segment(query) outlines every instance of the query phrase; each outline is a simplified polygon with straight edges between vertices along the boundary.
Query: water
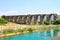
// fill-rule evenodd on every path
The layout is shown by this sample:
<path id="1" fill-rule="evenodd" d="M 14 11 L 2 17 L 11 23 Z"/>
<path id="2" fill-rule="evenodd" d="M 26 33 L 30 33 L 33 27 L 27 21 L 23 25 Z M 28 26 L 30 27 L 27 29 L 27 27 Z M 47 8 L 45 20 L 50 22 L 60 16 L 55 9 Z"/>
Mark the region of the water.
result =
<path id="1" fill-rule="evenodd" d="M 53 30 L 52 28 L 52 30 L 48 30 L 36 32 L 34 32 L 26 34 L 18 35 L 9 37 L 1 38 L 0 39 L 1 40 L 51 40 L 54 36 L 58 35 L 57 34 L 60 30 L 58 29 Z"/>

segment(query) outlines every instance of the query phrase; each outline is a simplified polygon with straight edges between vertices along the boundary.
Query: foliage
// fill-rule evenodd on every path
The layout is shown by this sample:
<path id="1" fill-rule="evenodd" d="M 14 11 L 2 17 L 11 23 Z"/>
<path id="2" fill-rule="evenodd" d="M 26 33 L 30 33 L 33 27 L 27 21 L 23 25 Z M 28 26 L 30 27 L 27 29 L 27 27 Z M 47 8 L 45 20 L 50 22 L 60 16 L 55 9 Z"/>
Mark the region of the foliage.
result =
<path id="1" fill-rule="evenodd" d="M 32 28 L 28 28 L 28 31 L 31 32 L 34 30 Z"/>
<path id="2" fill-rule="evenodd" d="M 28 28 L 25 28 L 22 30 L 27 31 L 28 31 Z"/>
<path id="3" fill-rule="evenodd" d="M 16 30 L 19 32 L 23 32 L 23 30 L 21 29 Z"/>
<path id="4" fill-rule="evenodd" d="M 1 17 L 5 19 L 5 15 L 4 15 Z"/>
<path id="5" fill-rule="evenodd" d="M 15 30 L 11 29 L 7 29 L 3 30 L 3 34 L 7 34 L 11 33 L 22 32 L 26 31 L 33 32 L 33 30 L 36 30 L 33 28 L 25 28 L 23 29 L 19 29 Z"/>
<path id="6" fill-rule="evenodd" d="M 12 29 L 5 29 L 7 30 L 3 30 L 4 35 L 5 34 L 13 33 L 16 32 Z"/>
<path id="7" fill-rule="evenodd" d="M 45 21 L 44 20 L 44 24 L 49 25 L 50 23 L 51 22 Z"/>
<path id="8" fill-rule="evenodd" d="M 8 21 L 3 18 L 0 18 L 0 24 L 6 24 L 7 22 Z"/>
<path id="9" fill-rule="evenodd" d="M 60 24 L 60 20 L 56 20 L 52 23 L 55 25 Z"/>

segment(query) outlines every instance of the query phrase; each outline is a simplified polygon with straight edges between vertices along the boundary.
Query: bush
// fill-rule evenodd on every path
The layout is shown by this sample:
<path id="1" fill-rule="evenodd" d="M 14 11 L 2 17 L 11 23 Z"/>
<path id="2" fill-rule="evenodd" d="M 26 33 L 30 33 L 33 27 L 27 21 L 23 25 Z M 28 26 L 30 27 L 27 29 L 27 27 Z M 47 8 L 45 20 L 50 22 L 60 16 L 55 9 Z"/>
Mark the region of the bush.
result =
<path id="1" fill-rule="evenodd" d="M 45 21 L 44 20 L 44 24 L 49 25 L 50 23 L 51 22 Z"/>
<path id="2" fill-rule="evenodd" d="M 60 24 L 60 20 L 56 20 L 52 23 L 55 25 Z"/>
<path id="3" fill-rule="evenodd" d="M 16 30 L 19 32 L 23 32 L 23 30 L 21 29 Z"/>
<path id="4" fill-rule="evenodd" d="M 3 30 L 4 35 L 5 34 L 13 33 L 16 32 L 12 29 L 5 29 L 7 30 Z"/>
<path id="5" fill-rule="evenodd" d="M 8 21 L 3 18 L 0 18 L 0 24 L 6 24 L 7 22 Z"/>
<path id="6" fill-rule="evenodd" d="M 27 31 L 28 31 L 28 28 L 25 28 L 22 30 Z"/>
<path id="7" fill-rule="evenodd" d="M 6 18 L 4 14 L 3 16 L 1 17 L 5 19 Z"/>
<path id="8" fill-rule="evenodd" d="M 28 31 L 31 32 L 34 30 L 32 28 L 28 28 Z"/>

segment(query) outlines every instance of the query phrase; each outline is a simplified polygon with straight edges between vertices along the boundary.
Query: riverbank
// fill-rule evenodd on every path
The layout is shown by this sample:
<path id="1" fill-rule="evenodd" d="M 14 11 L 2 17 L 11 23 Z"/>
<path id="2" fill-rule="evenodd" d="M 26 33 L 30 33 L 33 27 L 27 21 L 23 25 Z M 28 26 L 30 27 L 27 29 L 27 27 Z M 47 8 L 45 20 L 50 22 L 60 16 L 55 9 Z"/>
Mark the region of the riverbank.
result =
<path id="1" fill-rule="evenodd" d="M 36 31 L 49 30 L 53 29 L 60 28 L 60 25 L 24 25 L 12 23 L 9 23 L 5 25 L 0 25 L 1 29 L 0 27 L 0 31 L 2 31 L 0 35 L 0 37 L 10 36 L 14 35 L 23 34 Z M 10 30 L 11 29 L 15 30 L 16 32 L 9 33 L 5 33 L 4 35 L 3 30 L 8 30 L 6 29 Z M 24 31 L 16 31 L 17 30 L 20 29 Z M 12 31 L 13 30 L 11 30 L 11 31 Z"/>

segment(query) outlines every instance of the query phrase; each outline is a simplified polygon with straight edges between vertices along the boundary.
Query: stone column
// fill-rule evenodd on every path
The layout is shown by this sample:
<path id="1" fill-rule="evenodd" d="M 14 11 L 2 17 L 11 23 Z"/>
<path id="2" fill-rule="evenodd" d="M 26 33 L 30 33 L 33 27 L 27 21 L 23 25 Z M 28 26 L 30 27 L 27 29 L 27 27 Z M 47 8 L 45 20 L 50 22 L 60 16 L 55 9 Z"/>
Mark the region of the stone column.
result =
<path id="1" fill-rule="evenodd" d="M 14 20 L 16 21 L 13 22 L 17 23 L 17 17 L 16 15 Z"/>
<path id="2" fill-rule="evenodd" d="M 6 16 L 6 20 L 9 22 L 10 21 L 10 17 L 8 16 Z"/>
<path id="3" fill-rule="evenodd" d="M 56 13 L 54 16 L 54 20 L 57 20 L 58 16 Z"/>
<path id="4" fill-rule="evenodd" d="M 51 25 L 51 14 L 48 19 L 50 21 L 48 21 Z"/>
<path id="5" fill-rule="evenodd" d="M 12 15 L 11 22 L 13 22 L 13 17 Z"/>
<path id="6" fill-rule="evenodd" d="M 19 23 L 19 16 L 17 16 L 17 18 L 16 22 Z"/>
<path id="7" fill-rule="evenodd" d="M 40 24 L 44 24 L 44 20 L 42 19 L 44 18 L 43 15 L 40 15 Z"/>
<path id="8" fill-rule="evenodd" d="M 25 24 L 25 15 L 23 15 L 22 18 L 21 22 L 22 20 L 22 24 Z"/>
<path id="9" fill-rule="evenodd" d="M 24 20 L 24 16 L 20 17 L 23 19 L 21 20 Z"/>
<path id="10" fill-rule="evenodd" d="M 27 16 L 24 16 L 24 21 L 26 25 L 27 20 Z"/>
<path id="11" fill-rule="evenodd" d="M 32 17 L 33 16 L 29 15 L 27 17 L 27 24 L 31 24 L 31 21 Z"/>
<path id="12" fill-rule="evenodd" d="M 20 16 L 18 16 L 17 19 L 17 23 L 20 23 Z"/>
<path id="13" fill-rule="evenodd" d="M 47 23 L 48 21 L 51 25 L 51 15 L 47 15 Z"/>
<path id="14" fill-rule="evenodd" d="M 38 16 L 36 14 L 34 17 L 34 24 L 37 24 L 38 22 Z"/>
<path id="15" fill-rule="evenodd" d="M 14 23 L 15 21 L 15 15 L 14 17 Z"/>
<path id="16" fill-rule="evenodd" d="M 14 16 L 12 16 L 12 22 L 14 22 Z"/>
<path id="17" fill-rule="evenodd" d="M 11 15 L 9 21 L 12 22 L 12 17 Z"/>
<path id="18" fill-rule="evenodd" d="M 50 18 L 48 14 L 46 17 L 47 17 L 47 21 L 50 22 Z"/>
<path id="19" fill-rule="evenodd" d="M 15 17 L 13 15 L 13 23 L 15 21 Z"/>

